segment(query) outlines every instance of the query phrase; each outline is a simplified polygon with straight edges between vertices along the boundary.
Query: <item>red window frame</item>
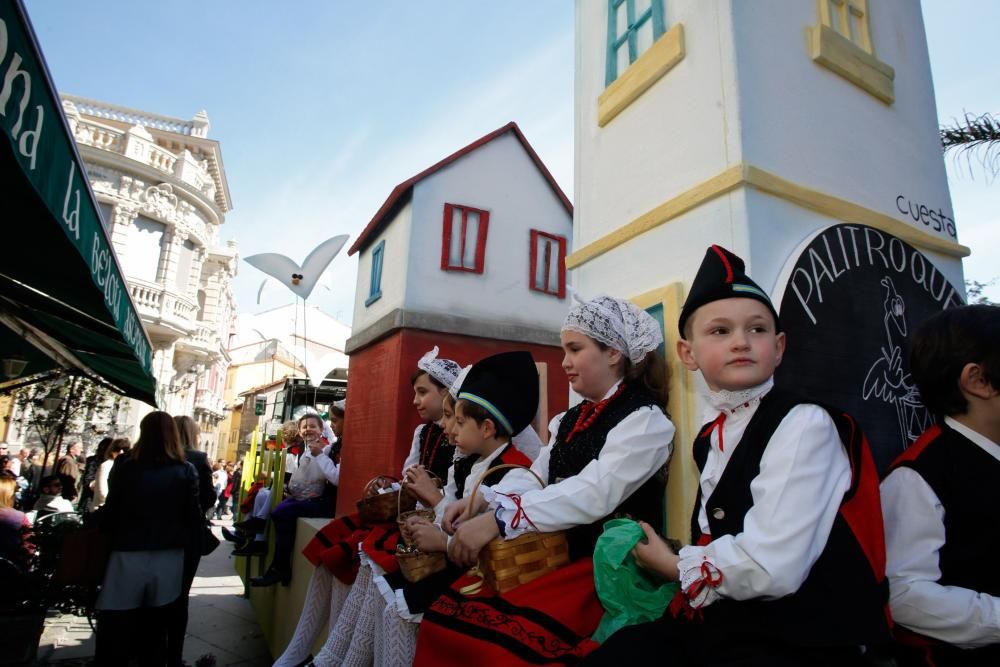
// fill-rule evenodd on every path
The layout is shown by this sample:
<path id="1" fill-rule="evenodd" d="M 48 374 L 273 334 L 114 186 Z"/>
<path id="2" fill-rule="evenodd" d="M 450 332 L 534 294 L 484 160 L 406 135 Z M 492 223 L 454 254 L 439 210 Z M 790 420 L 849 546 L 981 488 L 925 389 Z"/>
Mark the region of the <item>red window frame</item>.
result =
<path id="1" fill-rule="evenodd" d="M 444 206 L 441 265 L 441 269 L 445 271 L 456 271 L 480 274 L 484 273 L 485 257 L 485 248 L 488 232 L 490 212 L 469 206 L 446 203 Z M 452 222 L 455 210 L 460 210 L 462 214 L 461 233 L 462 239 L 460 258 L 465 258 L 466 243 L 468 243 L 467 222 L 469 212 L 476 212 L 479 216 L 478 234 L 476 239 L 475 266 L 471 268 L 461 265 L 455 266 L 450 263 L 450 252 L 452 240 Z"/>
<path id="2" fill-rule="evenodd" d="M 565 267 L 566 247 L 566 238 L 538 230 L 531 229 L 530 237 L 529 288 L 533 291 L 554 295 L 561 299 L 565 297 L 566 287 L 566 271 Z M 558 291 L 553 291 L 548 288 L 550 281 L 550 273 L 552 269 L 552 258 L 550 252 L 546 252 L 543 258 L 538 258 L 539 238 L 549 239 L 558 243 L 558 255 L 556 268 L 558 272 Z M 535 277 L 537 273 L 539 259 L 545 263 L 542 284 L 538 285 Z M 546 250 L 552 247 L 552 244 L 545 243 Z"/>

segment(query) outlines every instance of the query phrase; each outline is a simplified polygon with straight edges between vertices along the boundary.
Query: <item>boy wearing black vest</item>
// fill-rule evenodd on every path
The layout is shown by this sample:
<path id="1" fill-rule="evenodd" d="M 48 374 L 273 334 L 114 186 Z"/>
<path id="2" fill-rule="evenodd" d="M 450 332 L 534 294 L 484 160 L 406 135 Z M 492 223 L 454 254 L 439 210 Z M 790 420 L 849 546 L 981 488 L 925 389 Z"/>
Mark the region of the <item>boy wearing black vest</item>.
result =
<path id="1" fill-rule="evenodd" d="M 692 521 L 692 544 L 676 553 L 645 523 L 647 543 L 640 542 L 633 552 L 638 563 L 655 574 L 682 584 L 662 620 L 630 627 L 613 635 L 592 658 L 593 664 L 623 664 L 659 653 L 673 665 L 864 665 L 864 654 L 889 642 L 884 569 L 884 547 L 875 466 L 863 438 L 851 419 L 774 387 L 773 374 L 782 359 L 786 339 L 769 296 L 745 274 L 743 260 L 717 245 L 709 247 L 680 315 L 678 357 L 689 370 L 700 372 L 706 420 L 694 444 L 694 459 L 700 471 L 699 491 Z"/>
<path id="2" fill-rule="evenodd" d="M 881 486 L 888 560 L 887 569 L 900 665 L 1000 665 L 1000 571 L 997 567 L 1000 540 L 1000 311 L 996 306 L 977 305 L 946 310 L 928 319 L 914 334 L 909 364 L 924 404 L 939 420 L 894 462 Z"/>

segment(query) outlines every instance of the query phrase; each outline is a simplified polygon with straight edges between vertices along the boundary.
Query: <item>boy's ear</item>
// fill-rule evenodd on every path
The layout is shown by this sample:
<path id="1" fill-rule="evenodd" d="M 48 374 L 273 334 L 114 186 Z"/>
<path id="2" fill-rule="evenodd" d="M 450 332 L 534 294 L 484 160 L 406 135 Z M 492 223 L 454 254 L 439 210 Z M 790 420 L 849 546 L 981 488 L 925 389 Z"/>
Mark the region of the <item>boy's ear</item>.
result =
<path id="1" fill-rule="evenodd" d="M 690 342 L 682 338 L 677 341 L 677 355 L 683 365 L 690 371 L 697 371 L 699 367 L 694 357 Z"/>
<path id="2" fill-rule="evenodd" d="M 786 334 L 783 332 L 779 332 L 776 336 L 775 342 L 776 348 L 776 352 L 775 367 L 779 366 L 783 358 L 786 347 Z"/>
<path id="3" fill-rule="evenodd" d="M 486 439 L 494 438 L 496 435 L 496 426 L 494 422 L 491 418 L 486 418 L 480 426 L 480 430 L 482 435 Z"/>
<path id="4" fill-rule="evenodd" d="M 979 399 L 986 400 L 997 395 L 1000 391 L 993 387 L 986 377 L 981 365 L 976 363 L 967 363 L 963 368 L 960 374 L 959 381 L 959 386 L 963 394 L 967 394 Z"/>

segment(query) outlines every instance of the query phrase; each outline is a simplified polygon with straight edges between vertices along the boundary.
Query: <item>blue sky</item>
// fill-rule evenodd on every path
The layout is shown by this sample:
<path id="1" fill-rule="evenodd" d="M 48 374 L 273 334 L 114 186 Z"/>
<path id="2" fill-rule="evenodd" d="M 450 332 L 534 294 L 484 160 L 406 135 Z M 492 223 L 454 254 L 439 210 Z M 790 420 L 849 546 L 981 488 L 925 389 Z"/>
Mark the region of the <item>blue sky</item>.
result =
<path id="1" fill-rule="evenodd" d="M 220 141 L 234 205 L 221 232 L 221 240 L 237 239 L 241 255 L 280 251 L 299 262 L 316 243 L 342 232 L 354 239 L 395 185 L 470 141 L 515 119 L 568 195 L 573 192 L 573 3 L 568 0 L 451 0 L 356 2 L 308 0 L 289 4 L 256 0 L 173 0 L 169 2 L 25 0 L 57 87 L 62 91 L 181 118 L 206 109 L 212 125 L 209 136 Z M 1000 17 L 1000 4 L 966 0 L 927 0 L 923 2 L 940 118 L 946 121 L 967 111 L 1000 111 L 1000 88 L 990 55 Z M 993 209 L 1000 187 L 977 168 L 949 158 L 948 167 L 959 240 L 974 249 L 965 274 L 982 282 L 1000 274 L 1000 215 Z M 343 251 L 310 301 L 349 324 L 353 308 L 356 261 Z M 243 262 L 234 289 L 243 312 L 289 303 L 291 294 L 271 283 L 258 307 L 255 298 L 263 275 Z M 1000 300 L 1000 284 L 989 293 Z"/>

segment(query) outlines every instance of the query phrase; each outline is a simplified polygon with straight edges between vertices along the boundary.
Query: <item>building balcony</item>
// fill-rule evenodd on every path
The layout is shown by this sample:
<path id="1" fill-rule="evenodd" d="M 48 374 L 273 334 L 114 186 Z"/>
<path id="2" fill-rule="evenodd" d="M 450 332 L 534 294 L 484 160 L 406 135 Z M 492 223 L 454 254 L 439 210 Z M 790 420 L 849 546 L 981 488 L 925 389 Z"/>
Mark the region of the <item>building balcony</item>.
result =
<path id="1" fill-rule="evenodd" d="M 222 398 L 209 389 L 198 389 L 195 396 L 194 411 L 205 413 L 216 420 L 220 420 L 224 418 L 225 403 Z"/>
<path id="2" fill-rule="evenodd" d="M 196 362 L 205 364 L 212 363 L 226 357 L 218 328 L 212 324 L 199 321 L 191 334 L 177 341 L 178 351 L 187 353 L 193 356 Z"/>
<path id="3" fill-rule="evenodd" d="M 197 304 L 193 300 L 166 289 L 163 285 L 135 279 L 128 279 L 131 297 L 148 333 L 173 338 L 191 335 L 196 332 L 199 326 L 197 319 Z"/>
<path id="4" fill-rule="evenodd" d="M 217 185 L 204 160 L 198 160 L 184 148 L 179 154 L 161 147 L 143 127 L 137 126 L 127 130 L 122 130 L 82 118 L 76 118 L 74 126 L 74 138 L 79 145 L 88 146 L 127 157 L 143 164 L 147 165 L 192 187 L 203 194 L 210 200 L 215 200 Z"/>

